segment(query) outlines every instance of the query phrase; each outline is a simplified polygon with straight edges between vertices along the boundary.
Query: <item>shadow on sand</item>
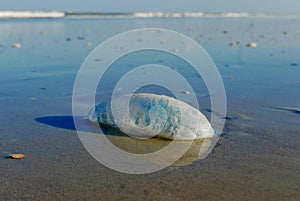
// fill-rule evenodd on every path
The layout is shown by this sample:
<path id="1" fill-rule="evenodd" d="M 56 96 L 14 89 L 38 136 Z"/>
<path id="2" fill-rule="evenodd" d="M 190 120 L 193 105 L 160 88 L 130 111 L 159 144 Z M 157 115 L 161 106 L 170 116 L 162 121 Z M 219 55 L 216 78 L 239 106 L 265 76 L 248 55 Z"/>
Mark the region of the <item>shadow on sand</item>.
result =
<path id="1" fill-rule="evenodd" d="M 35 121 L 40 123 L 43 124 L 54 127 L 59 128 L 76 131 L 78 128 L 77 129 L 74 122 L 76 119 L 76 121 L 79 126 L 80 131 L 90 132 L 96 134 L 100 134 L 99 128 L 97 124 L 91 122 L 83 116 L 74 116 L 76 117 L 64 115 L 66 116 L 49 116 L 41 117 L 34 119 Z M 127 136 L 118 130 L 101 124 L 100 126 L 101 130 L 104 135 L 121 136 Z"/>
<path id="2" fill-rule="evenodd" d="M 76 130 L 76 128 L 73 120 L 73 116 L 48 116 L 44 117 L 40 117 L 35 119 L 34 120 L 40 123 L 55 127 L 60 128 L 71 130 Z"/>

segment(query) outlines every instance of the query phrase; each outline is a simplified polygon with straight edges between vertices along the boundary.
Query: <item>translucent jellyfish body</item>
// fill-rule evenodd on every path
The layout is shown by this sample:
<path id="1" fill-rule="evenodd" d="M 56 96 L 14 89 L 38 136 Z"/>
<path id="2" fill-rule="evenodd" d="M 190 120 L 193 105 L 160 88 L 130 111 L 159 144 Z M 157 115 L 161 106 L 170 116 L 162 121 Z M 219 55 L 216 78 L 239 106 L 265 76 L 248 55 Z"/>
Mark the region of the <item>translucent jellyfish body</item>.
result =
<path id="1" fill-rule="evenodd" d="M 131 95 L 130 100 L 127 105 L 126 99 L 130 95 L 124 95 L 118 98 L 115 104 L 110 101 L 101 103 L 95 106 L 89 113 L 89 120 L 95 122 L 116 128 L 128 135 L 139 138 L 143 138 L 158 137 L 173 140 L 190 140 L 214 137 L 215 136 L 214 131 L 206 117 L 197 109 L 184 102 L 165 95 L 161 95 L 141 93 Z"/>

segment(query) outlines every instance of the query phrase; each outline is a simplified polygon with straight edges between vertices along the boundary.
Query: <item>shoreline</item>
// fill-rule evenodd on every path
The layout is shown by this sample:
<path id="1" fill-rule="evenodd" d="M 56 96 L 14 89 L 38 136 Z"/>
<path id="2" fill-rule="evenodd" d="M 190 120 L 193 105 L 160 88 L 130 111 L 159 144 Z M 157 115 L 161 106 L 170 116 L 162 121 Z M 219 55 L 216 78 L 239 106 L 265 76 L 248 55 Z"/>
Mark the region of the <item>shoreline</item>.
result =
<path id="1" fill-rule="evenodd" d="M 101 19 L 102 18 L 106 18 L 111 19 L 116 18 L 120 19 L 121 18 L 144 19 L 149 18 L 153 19 L 154 18 L 205 18 L 203 19 L 212 18 L 300 18 L 300 15 L 287 15 L 283 14 L 281 15 L 257 13 L 236 12 L 216 13 L 192 12 L 127 12 L 129 13 L 123 12 L 78 12 L 56 11 L 0 11 L 0 19 L 52 19 L 63 18 L 82 19 L 97 18 Z"/>

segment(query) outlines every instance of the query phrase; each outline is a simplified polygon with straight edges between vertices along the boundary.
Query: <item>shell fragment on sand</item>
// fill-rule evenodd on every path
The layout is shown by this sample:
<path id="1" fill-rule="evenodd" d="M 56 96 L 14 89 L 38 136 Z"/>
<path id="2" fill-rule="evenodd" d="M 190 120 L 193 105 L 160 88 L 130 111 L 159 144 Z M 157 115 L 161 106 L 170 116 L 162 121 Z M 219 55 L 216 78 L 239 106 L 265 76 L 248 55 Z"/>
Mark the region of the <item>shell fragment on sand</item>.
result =
<path id="1" fill-rule="evenodd" d="M 258 45 L 254 42 L 250 42 L 252 43 L 248 43 L 247 46 L 248 47 L 252 48 L 256 48 L 257 46 Z"/>
<path id="2" fill-rule="evenodd" d="M 15 159 L 24 159 L 25 157 L 25 155 L 23 154 L 11 154 L 6 158 Z"/>
<path id="3" fill-rule="evenodd" d="M 89 121 L 95 122 L 117 128 L 126 134 L 140 138 L 147 138 L 156 136 L 159 137 L 172 140 L 190 140 L 215 137 L 215 133 L 209 122 L 206 118 L 200 111 L 184 102 L 167 96 L 161 95 L 141 93 L 131 95 L 129 104 L 126 108 L 126 103 L 124 100 L 130 95 L 124 95 L 119 97 L 116 104 L 113 109 L 115 113 L 112 112 L 111 102 L 104 102 L 99 104 L 89 112 Z M 129 117 L 125 115 L 129 110 Z"/>
<path id="4" fill-rule="evenodd" d="M 184 94 L 189 95 L 191 92 L 187 90 L 183 91 Z"/>
<path id="5" fill-rule="evenodd" d="M 229 46 L 235 47 L 234 46 L 238 45 L 239 42 L 235 41 L 233 41 L 229 43 Z"/>
<path id="6" fill-rule="evenodd" d="M 21 44 L 20 43 L 16 43 L 12 45 L 12 48 L 17 48 L 15 49 L 20 48 L 21 48 Z"/>

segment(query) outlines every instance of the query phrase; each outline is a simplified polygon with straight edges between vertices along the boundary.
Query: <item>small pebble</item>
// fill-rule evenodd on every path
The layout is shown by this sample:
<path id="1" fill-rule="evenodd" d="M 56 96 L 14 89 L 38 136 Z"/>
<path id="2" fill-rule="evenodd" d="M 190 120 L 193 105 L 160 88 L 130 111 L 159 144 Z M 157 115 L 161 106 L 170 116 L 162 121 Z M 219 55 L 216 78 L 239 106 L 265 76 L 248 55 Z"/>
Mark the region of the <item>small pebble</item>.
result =
<path id="1" fill-rule="evenodd" d="M 187 90 L 186 90 L 182 93 L 189 95 L 191 93 Z"/>
<path id="2" fill-rule="evenodd" d="M 68 37 L 66 40 L 67 41 L 71 41 L 71 38 Z"/>
<path id="3" fill-rule="evenodd" d="M 92 42 L 88 42 L 87 45 L 88 46 L 92 46 Z"/>
<path id="4" fill-rule="evenodd" d="M 288 33 L 289 32 L 285 31 L 284 30 L 283 35 L 288 35 Z"/>
<path id="5" fill-rule="evenodd" d="M 21 48 L 21 44 L 20 43 L 16 43 L 12 45 L 12 48 Z"/>
<path id="6" fill-rule="evenodd" d="M 238 117 L 228 116 L 224 116 L 222 117 L 221 115 L 221 119 L 222 118 L 226 120 L 236 120 L 237 118 Z"/>
<path id="7" fill-rule="evenodd" d="M 248 47 L 252 48 L 256 48 L 257 46 L 258 45 L 254 42 L 250 42 L 252 43 L 248 43 L 247 46 Z"/>
<path id="8" fill-rule="evenodd" d="M 229 43 L 229 46 L 236 46 L 237 43 L 234 41 L 233 41 Z"/>
<path id="9" fill-rule="evenodd" d="M 23 154 L 10 154 L 8 157 L 8 158 L 13 159 L 24 159 L 25 157 L 25 155 Z"/>
<path id="10" fill-rule="evenodd" d="M 295 67 L 299 66 L 298 65 L 297 63 L 291 63 L 290 66 Z"/>
<path id="11" fill-rule="evenodd" d="M 179 51 L 179 49 L 178 48 L 174 48 L 173 51 L 174 53 L 178 53 Z"/>

